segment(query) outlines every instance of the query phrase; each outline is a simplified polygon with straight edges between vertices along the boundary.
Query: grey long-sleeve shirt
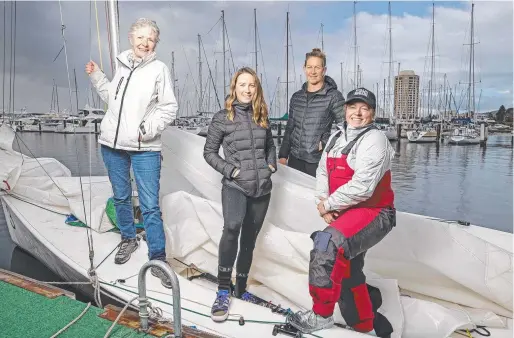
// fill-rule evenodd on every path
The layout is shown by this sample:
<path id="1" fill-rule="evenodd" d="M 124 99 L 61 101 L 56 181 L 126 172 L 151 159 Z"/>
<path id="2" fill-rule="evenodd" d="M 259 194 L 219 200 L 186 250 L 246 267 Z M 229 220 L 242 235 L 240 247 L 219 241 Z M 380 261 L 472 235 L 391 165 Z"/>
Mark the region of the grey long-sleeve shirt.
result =
<path id="1" fill-rule="evenodd" d="M 366 200 L 371 197 L 376 187 L 384 175 L 386 171 L 391 169 L 392 160 L 395 156 L 395 152 L 388 139 L 382 131 L 376 129 L 368 132 L 359 139 L 348 154 L 347 161 L 349 166 L 354 170 L 354 174 L 351 180 L 329 195 L 329 184 L 326 164 L 327 158 L 327 151 L 323 152 L 316 174 L 316 204 L 319 204 L 322 198 L 325 198 L 324 206 L 327 211 L 345 209 Z M 346 131 L 341 123 L 338 127 L 342 133 L 335 143 L 329 154 L 330 157 L 339 157 L 344 147 L 365 129 L 371 127 L 355 128 L 348 126 Z M 330 136 L 328 143 L 329 144 L 335 133 Z"/>

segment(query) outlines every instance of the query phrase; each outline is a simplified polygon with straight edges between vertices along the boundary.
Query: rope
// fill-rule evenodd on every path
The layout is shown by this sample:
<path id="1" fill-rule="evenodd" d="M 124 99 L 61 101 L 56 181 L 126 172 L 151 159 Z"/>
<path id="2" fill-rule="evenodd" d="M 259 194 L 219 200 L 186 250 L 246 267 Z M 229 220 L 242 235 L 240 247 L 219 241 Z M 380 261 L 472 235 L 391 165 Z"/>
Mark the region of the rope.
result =
<path id="1" fill-rule="evenodd" d="M 121 317 L 122 315 L 127 309 L 132 302 L 138 298 L 138 296 L 134 297 L 128 302 L 126 304 L 115 320 L 110 327 L 106 333 L 104 337 L 105 338 L 109 337 L 110 334 L 114 327 Z"/>
<path id="2" fill-rule="evenodd" d="M 86 307 L 78 317 L 77 317 L 49 338 L 54 338 L 66 330 L 75 323 L 81 318 L 83 317 L 90 307 L 91 305 L 91 303 L 89 302 Z"/>
<path id="3" fill-rule="evenodd" d="M 253 320 L 249 320 L 245 319 L 245 323 L 246 322 L 261 324 L 285 324 L 282 322 L 269 321 Z M 196 311 L 185 307 L 181 307 L 181 309 L 201 316 L 209 318 L 211 317 L 211 315 Z M 99 283 L 101 284 L 108 285 L 133 294 L 137 294 L 137 293 L 131 290 L 126 289 L 111 283 L 101 282 Z M 168 302 L 151 297 L 147 298 L 170 306 L 173 306 L 173 304 Z M 239 322 L 239 319 L 227 319 L 227 321 L 230 321 Z"/>

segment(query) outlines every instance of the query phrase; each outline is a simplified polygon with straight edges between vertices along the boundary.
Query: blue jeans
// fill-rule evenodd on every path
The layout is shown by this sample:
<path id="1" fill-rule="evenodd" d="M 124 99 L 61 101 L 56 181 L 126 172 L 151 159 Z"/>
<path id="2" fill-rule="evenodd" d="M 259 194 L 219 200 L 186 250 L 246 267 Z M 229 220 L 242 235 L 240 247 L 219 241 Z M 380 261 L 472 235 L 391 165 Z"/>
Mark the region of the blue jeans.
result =
<path id="1" fill-rule="evenodd" d="M 115 207 L 118 226 L 121 232 L 122 239 L 128 239 L 136 237 L 132 203 L 132 189 L 130 179 L 130 165 L 133 168 L 146 235 L 149 251 L 148 255 L 150 260 L 166 258 L 165 247 L 165 237 L 159 202 L 159 197 L 161 162 L 161 153 L 152 151 L 129 151 L 113 149 L 101 144 L 101 151 L 104 163 L 107 169 L 114 195 L 113 199 Z"/>

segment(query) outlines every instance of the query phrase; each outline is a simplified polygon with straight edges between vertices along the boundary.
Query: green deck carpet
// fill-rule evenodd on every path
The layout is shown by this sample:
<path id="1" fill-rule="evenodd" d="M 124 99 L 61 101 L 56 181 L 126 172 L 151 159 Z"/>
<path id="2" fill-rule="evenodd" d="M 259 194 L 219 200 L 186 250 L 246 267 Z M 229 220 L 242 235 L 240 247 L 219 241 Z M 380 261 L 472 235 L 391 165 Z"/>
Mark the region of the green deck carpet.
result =
<path id="1" fill-rule="evenodd" d="M 0 281 L 0 293 L 2 297 L 2 310 L 0 310 L 0 337 L 14 337 L 35 338 L 50 337 L 78 316 L 88 305 L 61 295 L 53 300 L 13 285 Z M 98 317 L 103 311 L 92 304 L 86 313 L 74 324 L 57 337 L 103 337 L 113 322 Z M 150 337 L 150 335 L 142 334 L 123 326 L 116 325 L 112 331 L 110 337 Z"/>

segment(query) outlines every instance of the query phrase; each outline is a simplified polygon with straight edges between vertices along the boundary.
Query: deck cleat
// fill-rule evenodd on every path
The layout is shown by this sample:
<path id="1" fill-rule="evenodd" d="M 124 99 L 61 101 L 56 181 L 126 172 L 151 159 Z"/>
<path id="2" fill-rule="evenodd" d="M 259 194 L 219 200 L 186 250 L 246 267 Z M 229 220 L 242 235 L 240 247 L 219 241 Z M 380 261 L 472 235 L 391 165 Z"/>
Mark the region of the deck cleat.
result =
<path id="1" fill-rule="evenodd" d="M 301 338 L 303 337 L 302 332 L 297 329 L 291 325 L 287 323 L 283 323 L 285 324 L 278 324 L 274 325 L 274 326 L 272 334 L 273 336 L 277 336 L 280 332 L 281 333 L 285 335 L 297 338 Z"/>

